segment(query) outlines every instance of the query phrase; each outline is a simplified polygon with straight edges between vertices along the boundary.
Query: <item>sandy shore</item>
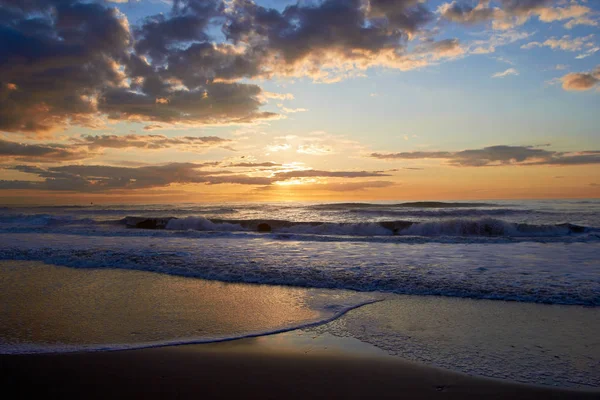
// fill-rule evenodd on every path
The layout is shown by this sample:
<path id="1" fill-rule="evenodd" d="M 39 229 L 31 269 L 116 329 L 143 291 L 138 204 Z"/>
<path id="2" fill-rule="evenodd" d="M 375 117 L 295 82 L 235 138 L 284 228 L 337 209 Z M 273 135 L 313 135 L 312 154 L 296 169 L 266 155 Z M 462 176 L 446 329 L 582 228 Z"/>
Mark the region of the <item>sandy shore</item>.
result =
<path id="1" fill-rule="evenodd" d="M 5 392 L 18 394 L 12 398 L 182 398 L 332 398 L 579 399 L 600 399 L 600 390 L 595 383 L 598 356 L 596 311 L 584 308 L 412 296 L 388 296 L 385 300 L 353 310 L 322 326 L 305 328 L 313 322 L 327 320 L 349 306 L 369 299 L 371 295 L 351 292 L 255 285 L 230 284 L 124 270 L 80 270 L 29 262 L 0 262 L 0 351 L 0 383 Z M 84 349 L 120 349 L 147 343 L 155 344 L 189 343 L 193 339 L 238 337 L 261 331 L 256 337 L 224 342 L 117 351 L 80 352 Z M 559 389 L 551 385 L 596 387 L 596 392 Z M 508 380 L 478 378 L 454 371 L 463 371 L 469 374 L 502 377 Z M 510 377 L 521 382 L 535 382 L 547 386 L 529 386 L 509 381 Z M 14 354 L 30 351 L 56 352 L 36 355 Z M 293 330 L 267 336 L 263 332 Z M 77 349 L 76 353 L 57 353 Z"/>
<path id="2" fill-rule="evenodd" d="M 16 398 L 32 396 L 47 398 L 229 398 L 235 397 L 268 399 L 335 398 L 480 399 L 600 399 L 600 391 L 574 391 L 525 385 L 491 379 L 477 378 L 453 372 L 404 361 L 398 358 L 357 351 L 342 351 L 323 342 L 312 347 L 282 345 L 278 334 L 267 338 L 242 340 L 213 344 L 180 346 L 113 352 L 0 356 L 0 382 L 5 392 L 18 394 Z"/>

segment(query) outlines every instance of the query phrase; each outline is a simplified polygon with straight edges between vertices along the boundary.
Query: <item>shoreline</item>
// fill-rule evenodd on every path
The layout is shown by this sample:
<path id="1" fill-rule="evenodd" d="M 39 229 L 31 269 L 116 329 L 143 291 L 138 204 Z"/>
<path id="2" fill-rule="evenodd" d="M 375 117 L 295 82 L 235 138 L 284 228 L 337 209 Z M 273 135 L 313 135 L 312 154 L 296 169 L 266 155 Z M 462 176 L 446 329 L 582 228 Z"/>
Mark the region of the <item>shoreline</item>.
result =
<path id="1" fill-rule="evenodd" d="M 0 355 L 1 384 L 27 394 L 54 394 L 61 398 L 91 397 L 84 392 L 92 390 L 99 399 L 115 395 L 111 392 L 143 394 L 150 398 L 160 398 L 147 391 L 179 391 L 189 398 L 203 393 L 197 383 L 210 376 L 213 396 L 229 384 L 246 391 L 257 390 L 261 397 L 270 397 L 272 379 L 282 382 L 276 389 L 279 396 L 294 397 L 284 391 L 297 385 L 312 386 L 311 381 L 319 382 L 329 397 L 345 392 L 344 397 L 365 397 L 375 392 L 379 398 L 395 391 L 411 391 L 409 398 L 441 393 L 467 399 L 474 390 L 478 398 L 534 398 L 551 394 L 557 398 L 600 398 L 600 384 L 596 373 L 600 355 L 596 337 L 598 311 L 579 307 L 451 298 L 394 295 L 373 302 L 373 297 L 352 292 L 222 283 L 122 270 L 81 270 L 32 262 L 1 262 L 3 273 L 1 344 L 7 348 L 24 346 L 25 352 Z M 157 346 L 138 348 L 144 339 L 193 336 L 205 336 L 209 342 L 168 341 Z M 37 342 L 55 346 L 55 351 L 72 344 L 71 352 L 25 354 L 27 345 Z M 214 341 L 211 335 L 246 334 Z M 364 387 L 346 386 L 348 380 L 362 382 Z M 110 344 L 119 342 L 131 348 L 112 349 Z M 251 334 L 267 326 L 274 331 Z M 316 391 L 297 397 L 316 397 Z M 322 382 L 324 376 L 332 378 L 329 383 Z"/>
<path id="2" fill-rule="evenodd" d="M 600 397 L 600 390 L 568 389 L 518 383 L 496 379 L 473 376 L 416 363 L 371 350 L 367 344 L 349 343 L 357 339 L 322 337 L 306 337 L 298 344 L 291 333 L 217 343 L 107 352 L 0 356 L 1 383 L 9 392 L 18 393 L 17 399 L 40 394 L 47 398 L 121 398 L 142 397 L 151 399 L 170 398 L 211 398 L 241 396 L 248 398 L 301 398 L 322 397 L 326 398 L 403 397 L 414 399 L 440 398 L 449 399 L 538 399 L 542 398 L 563 399 L 591 399 Z M 294 332 L 297 340 L 300 332 Z"/>

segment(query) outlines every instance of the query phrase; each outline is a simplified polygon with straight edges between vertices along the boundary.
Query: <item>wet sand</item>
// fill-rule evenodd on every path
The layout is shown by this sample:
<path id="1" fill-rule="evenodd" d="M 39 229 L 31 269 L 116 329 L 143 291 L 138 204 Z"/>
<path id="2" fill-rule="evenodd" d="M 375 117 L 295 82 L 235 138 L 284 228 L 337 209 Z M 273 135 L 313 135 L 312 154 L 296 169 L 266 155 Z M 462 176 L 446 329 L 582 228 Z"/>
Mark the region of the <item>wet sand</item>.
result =
<path id="1" fill-rule="evenodd" d="M 405 361 L 398 358 L 361 351 L 341 351 L 347 344 L 341 342 L 339 347 L 317 337 L 314 345 L 289 345 L 289 340 L 274 335 L 267 338 L 239 340 L 213 344 L 191 345 L 111 352 L 0 356 L 0 382 L 5 393 L 15 393 L 14 398 L 36 397 L 69 399 L 82 398 L 144 398 L 151 399 L 174 398 L 255 398 L 268 399 L 343 398 L 470 399 L 600 399 L 600 391 L 577 391 L 525 385 L 498 380 L 472 377 L 462 374 Z"/>
<path id="2" fill-rule="evenodd" d="M 411 356 L 422 360 L 422 348 L 433 349 L 436 361 L 457 358 L 458 353 L 472 375 L 485 375 L 480 358 L 520 373 L 518 365 L 535 373 L 539 365 L 528 361 L 540 358 L 543 352 L 559 355 L 569 374 L 580 380 L 575 365 L 584 372 L 596 365 L 597 348 L 594 310 L 486 301 L 398 296 L 339 315 L 339 311 L 368 299 L 372 295 L 338 291 L 220 283 L 132 271 L 71 269 L 31 262 L 1 262 L 0 275 L 0 350 L 0 382 L 5 393 L 12 393 L 11 398 L 191 398 L 319 398 L 580 399 L 600 399 L 600 390 L 572 390 L 549 386 L 559 383 L 550 376 L 543 380 L 527 380 L 547 386 L 531 386 L 504 380 L 476 377 L 405 360 Z M 276 330 L 284 330 L 305 327 L 283 333 L 205 344 L 167 345 L 172 337 L 179 343 L 189 343 L 191 338 L 203 337 L 223 339 Z M 80 350 L 116 350 L 142 344 L 163 346 L 133 350 L 84 352 Z M 309 329 L 306 325 L 337 315 L 337 320 Z M 518 364 L 505 354 L 507 348 L 528 362 Z M 55 352 L 51 354 L 13 354 L 38 351 Z"/>

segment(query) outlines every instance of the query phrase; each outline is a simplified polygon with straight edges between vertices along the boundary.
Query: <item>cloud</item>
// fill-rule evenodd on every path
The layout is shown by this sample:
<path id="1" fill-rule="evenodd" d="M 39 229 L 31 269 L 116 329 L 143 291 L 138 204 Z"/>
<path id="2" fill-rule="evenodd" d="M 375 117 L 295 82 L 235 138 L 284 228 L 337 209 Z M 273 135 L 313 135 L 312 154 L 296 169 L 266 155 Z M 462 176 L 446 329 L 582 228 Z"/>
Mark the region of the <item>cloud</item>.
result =
<path id="1" fill-rule="evenodd" d="M 566 7 L 549 7 L 541 8 L 538 13 L 540 20 L 546 22 L 569 20 L 564 26 L 565 28 L 570 29 L 577 25 L 584 25 L 595 26 L 599 23 L 589 17 L 594 13 L 589 7 L 578 4 L 572 4 Z"/>
<path id="2" fill-rule="evenodd" d="M 305 108 L 287 108 L 280 104 L 281 110 L 282 112 L 287 114 L 290 113 L 306 112 L 309 110 Z"/>
<path id="3" fill-rule="evenodd" d="M 289 93 L 278 93 L 263 91 L 262 96 L 266 99 L 288 100 L 293 100 L 294 98 L 293 94 Z"/>
<path id="4" fill-rule="evenodd" d="M 371 0 L 367 6 L 362 0 L 325 0 L 321 2 L 300 2 L 285 7 L 282 11 L 268 9 L 246 0 L 233 0 L 230 5 L 224 31 L 228 40 L 236 44 L 251 44 L 245 53 L 245 60 L 250 60 L 248 65 L 259 66 L 254 73 L 264 76 L 282 75 L 287 76 L 307 76 L 319 82 L 333 82 L 358 73 L 371 67 L 380 66 L 404 70 L 416 68 L 426 65 L 434 58 L 441 58 L 437 48 L 432 48 L 430 54 L 409 52 L 406 48 L 406 40 L 416 35 L 434 16 L 419 0 L 407 0 L 392 2 L 385 0 Z"/>
<path id="5" fill-rule="evenodd" d="M 92 126 L 98 124 L 95 94 L 107 88 L 119 87 L 125 83 L 125 77 L 120 67 L 126 58 L 132 40 L 127 19 L 118 10 L 95 3 L 71 1 L 47 0 L 49 1 L 1 2 L 0 13 L 0 130 L 33 134 L 42 134 L 58 127 L 73 124 Z"/>
<path id="6" fill-rule="evenodd" d="M 70 165 L 57 167 L 43 168 L 32 166 L 19 165 L 10 168 L 18 171 L 37 175 L 43 181 L 0 181 L 0 189 L 32 189 L 58 191 L 93 192 L 128 189 L 144 189 L 168 186 L 172 184 L 228 184 L 263 185 L 272 183 L 271 178 L 256 177 L 240 174 L 232 174 L 225 171 L 210 171 L 201 169 L 213 164 L 175 163 L 170 164 L 135 167 L 120 167 L 100 165 Z"/>
<path id="7" fill-rule="evenodd" d="M 583 17 L 575 18 L 564 24 L 564 28 L 571 29 L 578 25 L 598 26 L 599 24 L 598 20 L 595 20 L 586 16 L 581 16 Z"/>
<path id="8" fill-rule="evenodd" d="M 161 129 L 163 128 L 163 126 L 158 124 L 149 124 L 143 127 L 145 128 L 142 129 L 149 131 Z"/>
<path id="9" fill-rule="evenodd" d="M 121 120 L 146 121 L 187 124 L 205 124 L 246 123 L 276 117 L 275 113 L 257 111 L 262 104 L 259 99 L 262 90 L 258 85 L 233 83 L 213 83 L 194 88 L 176 89 L 170 88 L 155 92 L 142 93 L 125 88 L 117 88 L 104 92 L 98 99 L 98 109 L 112 119 Z M 167 101 L 157 103 L 156 98 L 165 99 Z"/>
<path id="10" fill-rule="evenodd" d="M 508 31 L 494 32 L 488 39 L 482 40 L 473 40 L 467 47 L 467 52 L 474 54 L 485 54 L 494 53 L 497 47 L 504 46 L 515 42 L 520 41 L 532 36 L 532 33 L 524 32 L 520 32 L 512 30 L 506 30 Z"/>
<path id="11" fill-rule="evenodd" d="M 499 72 L 492 75 L 492 78 L 500 78 L 513 75 L 519 75 L 519 72 L 514 68 L 509 68 L 502 72 Z"/>
<path id="12" fill-rule="evenodd" d="M 494 59 L 500 62 L 502 62 L 510 65 L 514 65 L 516 64 L 512 61 L 503 57 L 491 57 Z"/>
<path id="13" fill-rule="evenodd" d="M 324 131 L 314 131 L 304 136 L 288 135 L 274 138 L 278 141 L 273 145 L 266 147 L 267 151 L 282 151 L 295 149 L 296 153 L 314 156 L 326 156 L 336 154 L 355 154 L 364 150 L 364 146 L 359 142 L 349 139 L 342 135 L 338 135 L 330 134 Z"/>
<path id="14" fill-rule="evenodd" d="M 252 162 L 240 162 L 242 163 L 238 163 L 227 165 L 230 167 L 246 167 L 250 168 L 255 167 L 277 167 L 282 166 L 282 164 L 271 162 L 264 162 L 260 163 Z"/>
<path id="15" fill-rule="evenodd" d="M 126 16 L 107 4 L 77 0 L 47 0 L 49 1 L 3 2 L 0 6 L 0 108 L 0 129 L 9 132 L 19 132 L 40 136 L 69 125 L 103 126 L 105 116 L 111 119 L 190 124 L 248 123 L 277 116 L 273 113 L 260 111 L 262 89 L 256 85 L 240 83 L 215 82 L 216 70 L 221 77 L 243 76 L 229 70 L 237 63 L 231 47 L 212 44 L 206 31 L 214 18 L 222 18 L 223 3 L 219 1 L 201 0 L 175 1 L 170 15 L 158 15 L 145 19 L 140 26 L 131 29 Z"/>
<path id="16" fill-rule="evenodd" d="M 358 182 L 332 182 L 310 183 L 305 183 L 294 185 L 285 185 L 285 187 L 294 191 L 295 192 L 316 192 L 320 191 L 343 192 L 351 192 L 362 191 L 375 188 L 383 188 L 397 185 L 397 183 L 390 181 L 360 181 Z M 277 190 L 281 188 L 281 186 L 275 185 L 271 185 L 257 189 L 262 191 L 269 190 Z"/>
<path id="17" fill-rule="evenodd" d="M 438 7 L 437 12 L 444 19 L 454 22 L 469 25 L 476 24 L 489 21 L 490 20 L 497 16 L 500 10 L 495 8 L 490 8 L 488 2 L 484 1 L 479 2 L 475 7 L 468 4 L 462 4 L 455 1 L 449 3 L 444 3 Z"/>
<path id="18" fill-rule="evenodd" d="M 279 144 L 267 145 L 265 149 L 269 152 L 276 152 L 289 150 L 291 147 L 291 145 L 287 143 L 281 143 L 283 144 Z"/>
<path id="19" fill-rule="evenodd" d="M 586 91 L 591 89 L 597 86 L 600 81 L 600 66 L 597 66 L 595 69 L 589 72 L 579 73 L 569 73 L 558 79 L 562 82 L 563 89 L 569 91 Z"/>
<path id="20" fill-rule="evenodd" d="M 127 135 L 84 135 L 79 138 L 71 139 L 77 145 L 85 145 L 92 149 L 101 148 L 140 148 L 153 150 L 177 147 L 187 150 L 202 149 L 210 147 L 222 147 L 232 142 L 229 140 L 214 136 L 209 136 L 199 137 L 189 136 L 169 137 L 162 135 L 146 135 L 131 134 Z"/>
<path id="21" fill-rule="evenodd" d="M 383 188 L 393 186 L 396 184 L 390 181 L 361 181 L 363 182 L 335 183 L 330 182 L 319 184 L 306 184 L 294 186 L 294 190 L 311 191 L 319 191 L 346 192 L 351 192 L 362 191 L 374 188 Z"/>
<path id="22" fill-rule="evenodd" d="M 537 17 L 542 22 L 551 23 L 557 21 L 567 21 L 564 25 L 568 30 L 577 25 L 588 25 L 595 26 L 599 23 L 590 17 L 595 12 L 589 7 L 573 3 L 564 7 L 552 6 L 553 0 L 498 0 L 499 7 L 490 6 L 490 0 L 480 0 L 475 7 L 465 2 L 453 1 L 449 3 L 444 3 L 438 7 L 437 12 L 441 18 L 453 22 L 468 25 L 491 22 L 494 29 L 504 30 L 513 28 L 523 24 L 533 17 Z"/>
<path id="23" fill-rule="evenodd" d="M 563 26 L 568 29 L 571 29 L 578 25 L 597 26 L 599 21 L 592 19 L 592 15 L 596 13 L 588 7 L 578 4 L 572 4 L 566 7 L 546 8 L 540 14 L 540 20 L 547 22 L 570 20 Z"/>
<path id="24" fill-rule="evenodd" d="M 422 152 L 380 153 L 372 153 L 371 157 L 384 160 L 405 160 L 428 159 L 444 159 L 451 165 L 465 167 L 500 166 L 515 165 L 573 165 L 600 164 L 600 151 L 561 152 L 539 149 L 532 146 L 511 146 L 499 145 L 478 149 L 466 150 L 455 152 L 442 151 Z"/>
<path id="25" fill-rule="evenodd" d="M 595 47 L 587 49 L 584 53 L 582 53 L 575 57 L 577 59 L 583 59 L 593 55 L 595 53 L 599 51 L 600 51 L 600 47 Z"/>
<path id="26" fill-rule="evenodd" d="M 214 136 L 207 136 L 199 137 L 187 136 L 169 137 L 161 135 L 145 135 L 132 134 L 128 135 L 84 135 L 71 139 L 69 144 L 46 143 L 32 144 L 16 142 L 0 139 L 0 155 L 6 159 L 32 163 L 60 162 L 87 159 L 103 154 L 102 150 L 108 148 L 119 149 L 134 148 L 152 150 L 157 150 L 171 148 L 177 148 L 183 151 L 199 151 L 214 147 L 219 147 L 231 150 L 229 146 L 233 141 Z"/>
<path id="27" fill-rule="evenodd" d="M 360 191 L 373 188 L 381 188 L 393 186 L 397 183 L 389 181 L 366 181 L 364 182 L 337 183 L 329 183 L 320 186 L 326 186 L 320 190 L 323 190 L 340 192 L 353 191 Z M 306 188 L 310 190 L 312 188 Z"/>
<path id="28" fill-rule="evenodd" d="M 297 149 L 297 153 L 320 156 L 321 155 L 330 155 L 335 153 L 332 147 L 328 145 L 318 144 L 314 143 L 312 144 L 300 145 Z"/>
<path id="29" fill-rule="evenodd" d="M 594 47 L 594 34 L 583 37 L 572 38 L 568 35 L 564 35 L 562 38 L 558 39 L 554 37 L 548 39 L 543 42 L 530 42 L 520 47 L 523 49 L 531 49 L 537 47 L 549 47 L 554 50 L 559 49 L 565 51 L 569 51 L 573 52 L 582 50 L 584 48 Z"/>
<path id="30" fill-rule="evenodd" d="M 133 121 L 147 123 L 145 130 L 159 129 L 166 124 L 205 125 L 244 124 L 285 117 L 262 109 L 270 99 L 292 100 L 292 95 L 264 91 L 256 82 L 275 77 L 307 77 L 317 82 L 335 82 L 346 78 L 364 75 L 366 70 L 374 67 L 410 70 L 462 57 L 466 54 L 493 52 L 497 46 L 520 40 L 530 34 L 509 31 L 466 45 L 455 38 L 434 38 L 438 31 L 431 27 L 437 17 L 422 0 L 345 0 L 299 1 L 276 9 L 261 6 L 249 0 L 175 0 L 169 12 L 149 16 L 130 26 L 126 16 L 108 2 L 82 0 L 4 1 L 0 4 L 0 130 L 41 136 L 71 125 L 101 128 L 109 121 Z M 444 19 L 470 24 L 492 20 L 495 24 L 516 25 L 535 15 L 543 21 L 557 20 L 582 23 L 591 15 L 585 6 L 552 7 L 546 0 L 499 0 L 500 7 L 492 7 L 487 0 L 475 6 L 465 6 L 458 2 L 446 3 L 436 11 Z M 282 107 L 282 114 L 300 112 L 304 108 Z M 593 51 L 584 44 L 582 51 Z"/>
<path id="31" fill-rule="evenodd" d="M 321 170 L 289 171 L 271 174 L 263 172 L 263 176 L 257 176 L 250 174 L 236 173 L 226 170 L 214 169 L 220 163 L 209 162 L 200 164 L 194 163 L 172 163 L 164 165 L 147 165 L 136 167 L 100 165 L 68 165 L 43 168 L 38 166 L 28 165 L 18 165 L 4 168 L 36 176 L 39 180 L 33 181 L 0 181 L 0 189 L 24 189 L 77 192 L 103 192 L 119 190 L 135 190 L 165 187 L 175 184 L 233 184 L 257 186 L 266 186 L 296 178 L 325 177 L 355 179 L 353 178 L 390 176 L 381 172 L 353 171 L 325 171 Z M 244 163 L 229 165 L 231 167 L 279 166 L 279 164 L 269 162 L 265 163 Z"/>
<path id="32" fill-rule="evenodd" d="M 333 82 L 362 74 L 369 68 L 378 67 L 411 70 L 465 55 L 465 49 L 456 38 L 429 39 L 412 47 L 411 40 L 420 34 L 428 33 L 426 27 L 435 17 L 421 0 L 331 0 L 316 2 L 300 2 L 277 9 L 266 8 L 248 0 L 173 0 L 170 12 L 148 16 L 132 27 L 124 14 L 109 3 L 83 0 L 7 1 L 1 2 L 0 31 L 0 130 L 41 135 L 72 125 L 102 127 L 107 120 L 149 122 L 146 129 L 151 130 L 163 124 L 243 124 L 281 117 L 261 109 L 268 99 L 289 100 L 294 96 L 263 91 L 261 87 L 247 80 L 277 77 L 307 77 L 319 82 Z M 297 112 L 303 109 L 286 107 L 284 113 Z"/>
<path id="33" fill-rule="evenodd" d="M 0 156 L 12 160 L 34 162 L 53 162 L 70 161 L 90 158 L 93 154 L 85 149 L 77 148 L 59 144 L 30 144 L 7 141 L 0 138 Z"/>
<path id="34" fill-rule="evenodd" d="M 283 180 L 295 178 L 322 177 L 351 178 L 366 177 L 374 177 L 389 176 L 391 175 L 380 172 L 358 171 L 334 171 L 312 170 L 296 170 L 298 171 L 279 172 L 275 174 L 276 180 Z"/>
<path id="35" fill-rule="evenodd" d="M 176 7 L 169 17 L 160 15 L 149 18 L 136 30 L 138 41 L 135 47 L 138 55 L 163 66 L 158 71 L 162 78 L 171 77 L 179 79 L 186 86 L 203 83 L 207 80 L 217 82 L 231 82 L 246 78 L 267 78 L 278 76 L 310 77 L 316 81 L 330 82 L 353 76 L 370 67 L 377 66 L 405 69 L 421 66 L 426 62 L 421 54 L 414 61 L 406 48 L 407 40 L 432 19 L 433 14 L 418 0 L 405 0 L 394 2 L 383 0 L 371 0 L 366 8 L 364 0 L 326 0 L 314 3 L 302 2 L 288 5 L 282 10 L 266 8 L 248 0 L 234 0 L 223 2 L 209 0 L 202 2 L 178 2 L 194 12 L 182 12 L 182 7 Z M 226 40 L 215 44 L 206 38 L 209 24 L 220 26 Z M 202 13 L 190 5 L 203 3 Z M 142 62 L 138 62 L 139 70 L 145 70 Z"/>

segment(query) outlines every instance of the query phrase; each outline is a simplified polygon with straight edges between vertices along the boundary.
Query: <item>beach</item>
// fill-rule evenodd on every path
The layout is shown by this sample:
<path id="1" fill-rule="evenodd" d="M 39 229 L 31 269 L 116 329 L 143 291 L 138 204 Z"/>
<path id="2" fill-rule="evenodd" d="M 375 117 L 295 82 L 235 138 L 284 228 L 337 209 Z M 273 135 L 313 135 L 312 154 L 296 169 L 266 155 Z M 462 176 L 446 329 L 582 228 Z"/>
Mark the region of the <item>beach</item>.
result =
<path id="1" fill-rule="evenodd" d="M 590 308 L 454 298 L 371 294 L 260 285 L 232 284 L 128 270 L 81 270 L 32 262 L 2 262 L 2 334 L 0 362 L 3 387 L 13 388 L 23 397 L 40 394 L 50 398 L 115 397 L 179 398 L 236 396 L 268 398 L 344 397 L 471 398 L 596 398 L 600 396 L 596 373 L 600 357 L 600 346 L 597 341 L 598 309 Z"/>
<path id="2" fill-rule="evenodd" d="M 340 398 L 477 399 L 598 399 L 600 391 L 577 391 L 519 384 L 498 380 L 478 378 L 408 362 L 392 357 L 358 354 L 345 350 L 327 348 L 317 339 L 310 339 L 316 343 L 311 346 L 287 346 L 278 342 L 282 338 L 275 336 L 258 341 L 251 339 L 215 344 L 191 345 L 128 351 L 50 355 L 0 356 L 3 388 L 22 398 L 32 395 L 48 398 L 230 398 L 238 397 L 271 399 Z"/>
<path id="3" fill-rule="evenodd" d="M 56 398 L 105 397 L 220 397 L 227 396 L 273 398 L 339 397 L 474 398 L 598 398 L 600 394 L 600 341 L 600 276 L 597 202 L 581 201 L 524 202 L 500 203 L 263 204 L 58 207 L 3 208 L 0 212 L 0 361 L 3 385 L 24 395 L 35 393 Z"/>

